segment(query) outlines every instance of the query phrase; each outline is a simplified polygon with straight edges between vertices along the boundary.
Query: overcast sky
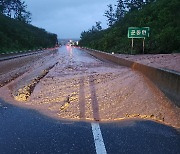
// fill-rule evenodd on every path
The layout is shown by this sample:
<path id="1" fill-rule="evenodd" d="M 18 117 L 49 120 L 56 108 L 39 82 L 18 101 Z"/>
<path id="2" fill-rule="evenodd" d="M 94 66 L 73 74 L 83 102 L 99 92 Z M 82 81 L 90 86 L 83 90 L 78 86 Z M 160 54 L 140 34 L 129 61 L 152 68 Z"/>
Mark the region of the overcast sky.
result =
<path id="1" fill-rule="evenodd" d="M 93 24 L 94 26 L 96 21 L 100 21 L 102 22 L 102 26 L 103 28 L 107 28 L 106 19 L 107 18 L 103 16 L 108 4 L 116 4 L 116 0 L 25 0 L 26 3 L 28 7 L 28 9 L 26 9 L 32 13 L 32 22 L 31 24 L 41 28 L 43 28 L 50 32 L 58 34 L 59 39 L 60 38 L 79 38 L 80 34 L 83 30 L 87 30 L 92 27 Z"/>

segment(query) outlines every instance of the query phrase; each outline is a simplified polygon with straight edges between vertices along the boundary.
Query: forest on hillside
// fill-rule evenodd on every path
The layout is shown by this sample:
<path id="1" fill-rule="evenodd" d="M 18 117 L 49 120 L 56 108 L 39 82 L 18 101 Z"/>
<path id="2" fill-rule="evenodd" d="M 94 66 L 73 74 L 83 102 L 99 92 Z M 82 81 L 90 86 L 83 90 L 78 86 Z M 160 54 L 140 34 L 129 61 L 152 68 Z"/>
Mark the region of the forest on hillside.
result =
<path id="1" fill-rule="evenodd" d="M 57 39 L 57 35 L 45 31 L 44 29 L 38 28 L 30 24 L 31 20 L 31 13 L 27 11 L 27 6 L 24 1 L 18 0 L 0 0 L 0 53 L 5 53 L 11 51 L 11 52 L 16 51 L 22 50 L 37 49 L 42 48 L 53 47 L 57 44 L 58 40 Z"/>
<path id="2" fill-rule="evenodd" d="M 145 53 L 167 53 L 180 52 L 180 13 L 179 9 L 180 5 L 180 0 L 146 0 L 146 3 L 142 0 L 117 0 L 117 4 L 114 6 L 110 4 L 104 14 L 107 18 L 109 28 L 102 30 L 100 23 L 102 22 L 96 22 L 96 25 L 88 30 L 81 33 L 81 37 L 80 44 L 82 46 L 104 51 L 108 52 L 125 53 L 131 53 L 131 40 L 127 36 L 128 31 L 128 27 L 150 27 L 150 37 L 145 38 Z M 143 52 L 142 45 L 142 39 L 134 39 L 134 43 L 133 54 L 140 54 Z"/>

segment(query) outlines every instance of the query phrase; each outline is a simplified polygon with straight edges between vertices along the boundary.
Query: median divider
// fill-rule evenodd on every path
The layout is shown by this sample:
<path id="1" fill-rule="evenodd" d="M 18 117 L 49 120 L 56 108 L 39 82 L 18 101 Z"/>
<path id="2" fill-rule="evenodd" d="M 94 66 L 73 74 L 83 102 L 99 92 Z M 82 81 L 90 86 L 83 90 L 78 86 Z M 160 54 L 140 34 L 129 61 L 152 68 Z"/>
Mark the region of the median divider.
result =
<path id="1" fill-rule="evenodd" d="M 90 54 L 91 55 L 99 59 L 104 60 L 104 59 L 115 63 L 124 66 L 129 67 L 142 73 L 147 77 L 164 93 L 171 101 L 175 103 L 176 106 L 180 107 L 180 72 L 173 71 L 149 66 L 135 62 L 118 57 L 116 55 L 112 55 L 112 54 L 87 48 L 81 48 Z"/>
<path id="2" fill-rule="evenodd" d="M 18 51 L 8 53 L 10 52 L 3 53 L 0 53 L 0 61 L 8 60 L 12 59 L 17 58 L 28 56 L 35 54 L 38 54 L 46 51 L 50 51 L 58 49 L 57 47 L 53 48 L 48 48 L 44 49 L 40 50 L 42 49 L 33 50 L 21 51 L 18 52 Z"/>

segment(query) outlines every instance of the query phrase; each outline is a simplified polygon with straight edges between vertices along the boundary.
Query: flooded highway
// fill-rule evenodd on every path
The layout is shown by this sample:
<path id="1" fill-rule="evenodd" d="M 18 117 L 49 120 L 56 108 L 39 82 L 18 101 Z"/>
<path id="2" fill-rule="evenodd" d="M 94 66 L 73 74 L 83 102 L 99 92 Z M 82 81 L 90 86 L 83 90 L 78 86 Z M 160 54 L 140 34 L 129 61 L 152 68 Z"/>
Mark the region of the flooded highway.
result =
<path id="1" fill-rule="evenodd" d="M 148 79 L 140 73 L 129 68 L 113 64 L 106 61 L 101 61 L 91 56 L 79 48 L 64 46 L 59 49 L 57 53 L 43 61 L 37 61 L 35 66 L 31 66 L 32 68 L 27 72 L 0 89 L 0 94 L 2 98 L 14 104 L 38 110 L 39 111 L 44 114 L 57 119 L 101 121 L 103 122 L 133 118 L 149 119 L 172 125 L 170 126 L 180 127 L 180 109 L 173 105 L 173 103 Z"/>
<path id="2" fill-rule="evenodd" d="M 64 46 L 56 50 L 43 55 L 36 55 L 29 57 L 4 61 L 0 62 L 1 77 L 0 100 L 0 153 L 3 154 L 11 153 L 15 154 L 24 153 L 42 153 L 46 154 L 53 153 L 86 154 L 137 153 L 161 153 L 166 154 L 170 153 L 174 154 L 179 153 L 180 135 L 179 131 L 180 111 L 151 81 L 140 73 L 129 68 L 121 66 L 105 61 L 99 60 L 91 56 L 82 49 L 66 46 Z"/>

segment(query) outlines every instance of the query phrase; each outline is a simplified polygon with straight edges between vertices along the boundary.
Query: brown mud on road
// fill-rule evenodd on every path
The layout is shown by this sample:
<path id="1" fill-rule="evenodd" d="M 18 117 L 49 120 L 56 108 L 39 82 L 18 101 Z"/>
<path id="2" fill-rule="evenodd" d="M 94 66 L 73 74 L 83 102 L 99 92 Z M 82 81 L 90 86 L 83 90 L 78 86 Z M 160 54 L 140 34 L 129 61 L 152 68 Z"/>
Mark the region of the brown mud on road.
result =
<path id="1" fill-rule="evenodd" d="M 23 57 L 21 57 L 13 59 L 2 61 L 0 61 L 0 87 L 1 87 L 5 85 L 15 79 L 22 75 L 28 71 L 30 71 L 37 68 L 42 65 L 44 65 L 44 64 L 47 60 L 48 59 L 53 56 L 56 52 L 55 50 L 46 50 L 46 51 L 31 55 Z"/>
<path id="2" fill-rule="evenodd" d="M 116 65 L 98 60 L 77 48 L 69 47 L 61 47 L 53 61 L 57 64 L 53 68 L 49 70 L 48 74 L 38 81 L 30 97 L 25 101 L 19 102 L 13 99 L 13 97 L 8 97 L 13 94 L 14 89 L 19 89 L 17 83 L 20 83 L 21 78 L 15 80 L 0 89 L 0 97 L 8 102 L 22 106 L 33 108 L 45 114 L 55 118 L 62 119 L 85 120 L 108 121 L 119 120 L 129 118 L 142 118 L 160 121 L 167 124 L 177 127 L 180 127 L 180 109 L 173 104 L 152 82 L 140 73 L 126 67 Z M 26 79 L 22 81 L 26 84 Z"/>

